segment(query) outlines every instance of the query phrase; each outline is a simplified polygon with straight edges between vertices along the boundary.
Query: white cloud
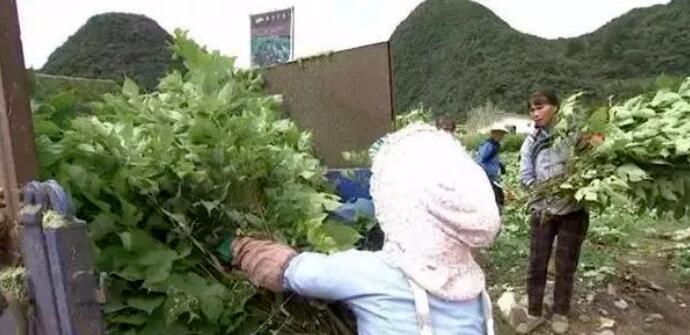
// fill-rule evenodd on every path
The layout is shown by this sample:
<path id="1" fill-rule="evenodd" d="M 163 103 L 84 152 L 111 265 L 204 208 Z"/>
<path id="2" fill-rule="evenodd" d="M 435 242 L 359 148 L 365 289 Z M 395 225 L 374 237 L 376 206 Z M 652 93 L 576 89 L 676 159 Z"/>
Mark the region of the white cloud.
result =
<path id="1" fill-rule="evenodd" d="M 63 0 L 57 1 L 35 0 L 18 0 L 18 4 L 25 58 L 28 66 L 41 67 L 52 51 L 59 46 L 90 17 L 96 14 L 115 11 L 144 14 L 155 20 L 169 32 L 177 28 L 187 29 L 192 37 L 212 49 L 217 49 L 226 54 L 238 56 L 238 65 L 248 65 L 249 41 L 249 14 L 295 6 L 295 54 L 298 58 L 330 50 L 338 50 L 386 40 L 400 21 L 404 19 L 421 0 L 195 0 Z M 663 0 L 476 0 L 491 9 L 515 28 L 521 31 L 549 38 L 577 35 L 592 31 L 608 21 L 634 7 L 669 2 Z"/>

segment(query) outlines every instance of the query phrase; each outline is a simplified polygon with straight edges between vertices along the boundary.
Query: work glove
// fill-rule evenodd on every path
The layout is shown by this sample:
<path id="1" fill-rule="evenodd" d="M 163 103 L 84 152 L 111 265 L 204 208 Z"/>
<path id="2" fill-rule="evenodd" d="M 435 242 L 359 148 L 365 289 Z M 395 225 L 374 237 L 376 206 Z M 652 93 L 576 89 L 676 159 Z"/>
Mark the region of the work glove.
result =
<path id="1" fill-rule="evenodd" d="M 284 291 L 283 284 L 283 279 L 284 273 L 293 257 L 297 255 L 296 251 L 287 245 L 267 240 L 259 240 L 247 237 L 242 237 L 235 240 L 232 245 L 233 257 L 233 265 L 239 267 L 240 270 L 247 274 L 249 281 L 253 284 L 259 287 L 265 288 L 274 292 L 280 292 Z"/>
<path id="2" fill-rule="evenodd" d="M 602 133 L 585 133 L 579 135 L 576 142 L 576 150 L 581 151 L 588 150 L 603 143 L 605 140 L 605 135 Z"/>

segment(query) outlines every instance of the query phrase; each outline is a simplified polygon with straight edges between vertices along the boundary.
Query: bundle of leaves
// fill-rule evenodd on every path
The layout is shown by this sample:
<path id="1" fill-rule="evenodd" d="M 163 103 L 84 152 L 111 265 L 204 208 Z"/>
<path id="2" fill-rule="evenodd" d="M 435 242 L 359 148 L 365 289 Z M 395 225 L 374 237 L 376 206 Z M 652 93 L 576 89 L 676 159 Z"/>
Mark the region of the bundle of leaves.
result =
<path id="1" fill-rule="evenodd" d="M 642 211 L 656 209 L 660 212 L 670 211 L 680 216 L 685 214 L 690 203 L 690 77 L 676 89 L 665 88 L 649 94 L 641 95 L 614 106 L 595 109 L 590 113 L 578 103 L 579 95 L 572 96 L 566 100 L 561 109 L 559 122 L 555 128 L 557 141 L 569 141 L 575 157 L 569 163 L 567 176 L 542 186 L 539 192 L 554 193 L 570 196 L 594 208 L 606 208 L 612 204 L 630 206 Z M 593 134 L 605 140 L 601 143 L 579 151 L 574 142 L 578 134 Z"/>
<path id="2" fill-rule="evenodd" d="M 34 115 L 42 178 L 54 178 L 70 192 L 79 217 L 86 221 L 96 249 L 97 269 L 109 275 L 109 287 L 105 315 L 110 334 L 261 334 L 271 332 L 322 334 L 334 333 L 325 310 L 318 310 L 305 304 L 295 304 L 292 297 L 279 297 L 259 292 L 228 267 L 228 245 L 235 233 L 256 234 L 286 242 L 300 249 L 330 251 L 351 246 L 358 236 L 352 229 L 325 220 L 327 211 L 338 205 L 336 196 L 326 191 L 323 167 L 313 154 L 310 134 L 299 130 L 293 122 L 282 118 L 275 98 L 263 93 L 261 79 L 253 72 L 234 69 L 233 58 L 207 52 L 183 33 L 176 32 L 174 53 L 185 65 L 186 73 L 174 72 L 163 78 L 156 93 L 141 94 L 134 81 L 126 80 L 120 94 L 105 95 L 103 101 L 93 104 L 93 114 L 69 119 L 69 95 L 59 98 L 61 106 L 38 105 Z"/>

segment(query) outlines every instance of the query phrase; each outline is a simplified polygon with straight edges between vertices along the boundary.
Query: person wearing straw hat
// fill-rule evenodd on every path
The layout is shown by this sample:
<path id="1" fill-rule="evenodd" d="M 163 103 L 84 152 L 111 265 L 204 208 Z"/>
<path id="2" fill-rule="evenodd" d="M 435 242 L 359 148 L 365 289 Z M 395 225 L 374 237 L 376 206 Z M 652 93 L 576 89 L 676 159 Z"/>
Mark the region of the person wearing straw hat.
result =
<path id="1" fill-rule="evenodd" d="M 489 134 L 489 138 L 482 143 L 477 150 L 476 159 L 477 163 L 484 169 L 492 185 L 497 205 L 502 208 L 504 204 L 504 193 L 501 184 L 501 175 L 505 170 L 504 166 L 500 158 L 500 143 L 505 135 L 509 132 L 507 130 L 504 126 L 497 124 L 493 124 L 490 129 Z"/>
<path id="2" fill-rule="evenodd" d="M 463 334 L 468 335 L 493 334 L 493 320 L 490 302 L 486 293 L 484 273 L 473 258 L 472 249 L 490 246 L 500 227 L 500 217 L 488 179 L 481 169 L 452 135 L 431 125 L 414 124 L 388 135 L 373 159 L 371 189 L 377 219 L 385 235 L 383 250 L 377 252 L 350 250 L 329 255 L 309 252 L 298 253 L 288 246 L 275 242 L 242 237 L 233 242 L 234 264 L 247 274 L 253 284 L 276 292 L 289 291 L 309 297 L 342 302 L 351 308 L 357 318 L 358 334 L 436 334 Z"/>

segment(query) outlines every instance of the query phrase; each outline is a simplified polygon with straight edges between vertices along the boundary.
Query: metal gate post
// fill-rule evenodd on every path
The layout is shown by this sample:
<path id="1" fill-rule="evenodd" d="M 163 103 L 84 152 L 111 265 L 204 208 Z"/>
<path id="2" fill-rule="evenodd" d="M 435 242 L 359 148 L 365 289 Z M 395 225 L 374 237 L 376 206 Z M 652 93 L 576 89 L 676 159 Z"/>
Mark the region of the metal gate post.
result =
<path id="1" fill-rule="evenodd" d="M 26 207 L 22 211 L 22 219 L 24 239 L 23 244 L 24 258 L 34 295 L 39 335 L 103 335 L 103 326 L 100 305 L 98 301 L 98 289 L 94 271 L 94 259 L 92 247 L 85 225 L 72 216 L 68 198 L 61 187 L 54 181 L 43 183 L 29 183 L 24 191 Z M 44 227 L 44 214 L 49 208 L 65 219 L 65 224 L 53 227 Z"/>

